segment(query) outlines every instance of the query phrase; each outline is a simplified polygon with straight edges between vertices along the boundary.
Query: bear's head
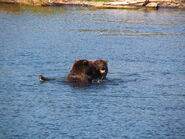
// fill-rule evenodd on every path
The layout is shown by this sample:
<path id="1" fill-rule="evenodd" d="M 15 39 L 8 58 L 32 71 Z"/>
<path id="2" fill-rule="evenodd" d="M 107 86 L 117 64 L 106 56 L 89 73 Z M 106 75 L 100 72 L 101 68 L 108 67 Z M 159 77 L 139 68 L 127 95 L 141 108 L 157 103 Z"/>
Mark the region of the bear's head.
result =
<path id="1" fill-rule="evenodd" d="M 69 74 L 67 78 L 67 80 L 75 82 L 78 82 L 89 83 L 98 78 L 101 74 L 99 70 L 96 66 L 96 65 L 89 61 L 84 59 L 80 60 L 75 61 Z"/>
<path id="2" fill-rule="evenodd" d="M 106 79 L 106 76 L 108 72 L 108 65 L 106 60 L 94 60 L 96 61 L 92 61 L 92 62 L 96 67 L 99 71 L 100 72 L 100 76 L 97 78 L 102 79 Z"/>

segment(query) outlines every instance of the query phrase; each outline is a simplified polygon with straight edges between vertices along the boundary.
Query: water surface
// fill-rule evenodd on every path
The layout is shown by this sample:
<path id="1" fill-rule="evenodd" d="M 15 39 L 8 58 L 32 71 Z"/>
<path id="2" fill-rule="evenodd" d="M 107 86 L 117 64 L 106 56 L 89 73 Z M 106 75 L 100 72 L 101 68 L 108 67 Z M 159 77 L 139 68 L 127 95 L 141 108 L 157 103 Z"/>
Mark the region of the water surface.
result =
<path id="1" fill-rule="evenodd" d="M 24 7 L 8 5 L 0 5 L 0 112 L 0 139 L 39 139 L 47 138 L 52 139 L 75 138 L 101 138 L 156 139 L 160 138 L 181 139 L 185 139 L 185 27 L 185 11 L 176 9 L 162 9 L 149 11 L 144 9 L 136 10 L 97 9 L 77 7 Z M 100 83 L 95 83 L 89 86 L 83 87 L 75 87 L 63 82 L 69 71 L 74 60 L 78 59 L 87 59 L 91 60 L 102 59 L 108 60 L 109 72 L 107 76 L 107 81 Z M 38 76 L 42 74 L 49 77 L 57 78 L 59 80 L 43 83 L 39 83 Z"/>

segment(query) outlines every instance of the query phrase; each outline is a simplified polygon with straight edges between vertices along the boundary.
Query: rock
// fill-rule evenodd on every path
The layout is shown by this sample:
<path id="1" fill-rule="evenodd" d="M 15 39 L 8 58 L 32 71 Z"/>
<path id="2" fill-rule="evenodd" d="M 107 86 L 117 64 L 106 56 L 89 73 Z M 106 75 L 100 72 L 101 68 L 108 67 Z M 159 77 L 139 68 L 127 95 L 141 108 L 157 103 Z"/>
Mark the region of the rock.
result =
<path id="1" fill-rule="evenodd" d="M 147 6 L 145 7 L 150 8 L 157 8 L 158 7 L 158 3 L 155 2 L 151 2 L 145 5 Z"/>

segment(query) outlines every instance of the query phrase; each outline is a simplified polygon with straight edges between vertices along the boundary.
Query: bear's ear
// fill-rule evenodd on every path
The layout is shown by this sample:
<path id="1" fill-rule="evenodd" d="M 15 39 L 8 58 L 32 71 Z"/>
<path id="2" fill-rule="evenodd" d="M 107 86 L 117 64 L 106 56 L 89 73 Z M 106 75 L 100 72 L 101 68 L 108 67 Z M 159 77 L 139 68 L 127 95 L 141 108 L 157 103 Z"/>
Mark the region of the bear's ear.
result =
<path id="1" fill-rule="evenodd" d="M 87 60 L 84 60 L 83 63 L 83 65 L 87 66 L 89 63 Z"/>

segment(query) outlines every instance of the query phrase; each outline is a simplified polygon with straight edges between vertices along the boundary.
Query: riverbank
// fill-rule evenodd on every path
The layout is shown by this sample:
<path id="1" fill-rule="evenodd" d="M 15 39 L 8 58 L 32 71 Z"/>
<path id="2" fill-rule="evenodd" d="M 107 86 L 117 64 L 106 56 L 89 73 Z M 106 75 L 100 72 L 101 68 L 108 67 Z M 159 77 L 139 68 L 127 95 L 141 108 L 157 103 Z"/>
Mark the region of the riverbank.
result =
<path id="1" fill-rule="evenodd" d="M 165 1 L 167 2 L 163 1 L 159 2 L 158 5 L 160 8 L 180 8 L 185 9 L 185 0 L 174 0 L 170 1 Z"/>
<path id="2" fill-rule="evenodd" d="M 158 6 L 159 5 L 155 2 L 147 2 L 144 0 L 131 1 L 129 0 L 130 1 L 126 0 L 128 1 L 116 2 L 103 2 L 87 1 L 74 1 L 68 2 L 70 1 L 62 2 L 54 2 L 50 3 L 42 4 L 42 6 L 60 6 L 71 5 L 90 7 L 100 8 L 113 9 L 137 9 L 142 7 L 151 8 L 157 8 Z"/>
<path id="3" fill-rule="evenodd" d="M 98 8 L 117 8 L 121 9 L 130 8 L 144 8 L 142 7 L 149 8 L 185 8 L 185 0 L 104 0 L 100 1 L 98 0 L 94 1 L 88 0 L 66 0 L 0 0 L 0 3 L 11 3 L 24 5 L 41 6 L 56 6 L 71 5 L 84 6 L 88 6 Z"/>

